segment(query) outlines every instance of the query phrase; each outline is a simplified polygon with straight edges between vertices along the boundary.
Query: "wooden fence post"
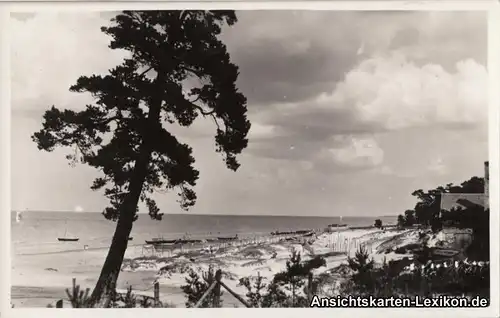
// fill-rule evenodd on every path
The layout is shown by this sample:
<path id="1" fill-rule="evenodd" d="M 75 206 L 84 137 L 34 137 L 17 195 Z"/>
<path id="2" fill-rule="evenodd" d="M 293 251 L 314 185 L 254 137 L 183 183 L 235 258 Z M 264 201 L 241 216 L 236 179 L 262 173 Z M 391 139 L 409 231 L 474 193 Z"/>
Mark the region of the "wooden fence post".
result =
<path id="1" fill-rule="evenodd" d="M 214 288 L 214 295 L 212 303 L 212 308 L 216 308 L 220 307 L 220 282 L 222 274 L 220 269 L 218 269 L 215 274 L 215 281 L 217 282 Z"/>
<path id="2" fill-rule="evenodd" d="M 221 281 L 218 283 L 223 287 L 234 297 L 242 303 L 245 307 L 249 308 L 253 307 L 247 303 L 242 297 L 230 289 L 226 284 Z"/>
<path id="3" fill-rule="evenodd" d="M 205 293 L 198 301 L 195 305 L 195 306 L 193 307 L 198 308 L 200 307 L 204 300 L 210 293 L 215 287 L 216 284 L 217 286 L 217 281 L 214 281 L 212 284 Z"/>
<path id="4" fill-rule="evenodd" d="M 312 296 L 313 289 L 312 291 L 313 283 L 313 273 L 309 273 L 308 277 L 307 290 L 307 298 L 309 303 L 311 302 L 312 298 L 313 294 Z"/>
<path id="5" fill-rule="evenodd" d="M 154 307 L 158 307 L 160 303 L 159 283 L 157 282 L 155 282 L 154 285 Z"/>
<path id="6" fill-rule="evenodd" d="M 202 297 L 198 301 L 195 306 L 195 308 L 197 308 L 201 305 L 203 301 L 214 288 L 222 286 L 223 287 L 234 297 L 244 305 L 248 308 L 252 308 L 252 306 L 245 301 L 242 297 L 229 288 L 226 284 L 222 282 L 221 277 L 221 272 L 219 268 L 216 273 L 216 280 L 212 282 L 212 284 Z M 208 283 L 207 278 L 203 277 L 206 282 Z M 219 279 L 217 282 L 217 276 Z M 217 275 L 220 273 L 220 276 Z"/>

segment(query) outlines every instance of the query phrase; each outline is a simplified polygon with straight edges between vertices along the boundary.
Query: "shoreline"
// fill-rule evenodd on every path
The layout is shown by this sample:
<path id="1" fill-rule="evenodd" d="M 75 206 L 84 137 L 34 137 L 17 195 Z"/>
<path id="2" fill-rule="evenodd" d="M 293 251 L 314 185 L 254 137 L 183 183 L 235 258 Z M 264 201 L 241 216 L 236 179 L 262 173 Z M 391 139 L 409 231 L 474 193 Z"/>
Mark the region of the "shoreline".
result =
<path id="1" fill-rule="evenodd" d="M 382 262 L 384 256 L 388 260 L 402 258 L 409 255 L 395 254 L 377 254 L 377 247 L 404 233 L 412 232 L 414 230 L 398 230 L 392 229 L 382 230 L 371 227 L 366 229 L 342 229 L 317 234 L 311 237 L 281 238 L 267 236 L 253 239 L 240 240 L 231 244 L 227 242 L 221 243 L 219 247 L 211 253 L 207 245 L 216 245 L 211 242 L 202 247 L 181 249 L 146 254 L 141 244 L 130 245 L 127 250 L 117 285 L 119 290 L 126 290 L 130 285 L 137 294 L 153 294 L 152 286 L 154 281 L 160 282 L 160 300 L 176 307 L 184 307 L 185 298 L 180 288 L 184 283 L 189 269 L 199 272 L 206 271 L 211 266 L 224 272 L 224 282 L 238 294 L 243 295 L 247 292 L 239 283 L 239 279 L 245 277 L 255 277 L 258 273 L 268 280 L 286 268 L 286 262 L 293 250 L 300 252 L 302 259 L 307 260 L 319 255 L 325 258 L 326 266 L 313 270 L 315 276 L 330 273 L 346 262 L 348 256 L 352 256 L 360 246 L 364 246 L 376 262 Z M 107 253 L 107 247 L 82 250 L 24 255 L 17 254 L 13 257 L 11 301 L 18 308 L 46 307 L 49 303 L 66 298 L 65 289 L 71 287 L 72 278 L 76 278 L 76 282 L 83 290 L 94 286 Z M 239 303 L 228 294 L 228 298 L 224 297 L 224 306 L 235 306 Z"/>

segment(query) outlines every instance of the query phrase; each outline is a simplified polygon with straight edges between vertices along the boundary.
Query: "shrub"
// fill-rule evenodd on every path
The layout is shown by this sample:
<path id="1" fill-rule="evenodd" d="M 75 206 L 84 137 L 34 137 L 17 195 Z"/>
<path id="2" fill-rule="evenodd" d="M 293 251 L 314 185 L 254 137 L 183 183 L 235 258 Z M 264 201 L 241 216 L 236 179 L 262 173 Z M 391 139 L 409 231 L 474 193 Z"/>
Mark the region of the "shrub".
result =
<path id="1" fill-rule="evenodd" d="M 251 279 L 247 277 L 240 279 L 239 285 L 244 286 L 247 290 L 246 297 L 248 302 L 252 307 L 256 308 L 287 307 L 291 307 L 290 305 L 289 298 L 283 290 L 281 290 L 280 286 L 273 281 L 269 283 L 264 282 L 265 278 L 263 278 L 258 272 L 257 278 L 253 281 L 253 285 Z"/>
<path id="2" fill-rule="evenodd" d="M 310 260 L 302 262 L 300 254 L 294 251 L 287 262 L 285 271 L 277 273 L 269 283 L 266 283 L 264 278 L 259 274 L 255 280 L 248 278 L 241 278 L 239 284 L 247 289 L 246 297 L 249 304 L 253 307 L 269 308 L 270 307 L 309 307 L 309 301 L 305 295 L 316 293 L 319 282 L 312 279 L 311 270 L 325 265 L 326 261 L 320 255 Z M 290 298 L 285 291 L 292 293 Z M 306 285 L 305 280 L 311 283 Z"/>
<path id="3" fill-rule="evenodd" d="M 90 289 L 88 287 L 85 291 L 81 290 L 79 285 L 76 285 L 76 279 L 73 279 L 72 284 L 73 282 L 72 290 L 66 289 L 66 293 L 71 304 L 72 308 L 84 308 L 88 307 L 89 303 L 89 293 Z"/>
<path id="4" fill-rule="evenodd" d="M 348 266 L 355 272 L 352 276 L 352 280 L 355 285 L 359 287 L 360 290 L 366 290 L 371 289 L 372 281 L 371 276 L 373 272 L 374 267 L 374 263 L 373 259 L 369 259 L 368 253 L 364 248 L 360 246 L 358 250 L 355 254 L 355 258 L 348 257 Z"/>
<path id="5" fill-rule="evenodd" d="M 240 279 L 239 284 L 240 285 L 244 286 L 247 290 L 246 296 L 250 305 L 255 308 L 261 307 L 263 297 L 261 293 L 267 285 L 263 281 L 264 278 L 258 273 L 255 281 L 253 285 L 248 277 Z"/>
<path id="6" fill-rule="evenodd" d="M 400 229 L 401 228 L 405 227 L 405 218 L 402 214 L 398 215 L 397 221 L 397 225 Z"/>
<path id="7" fill-rule="evenodd" d="M 131 285 L 129 286 L 126 293 L 124 294 L 113 292 L 112 296 L 108 305 L 109 308 L 150 308 L 155 307 L 154 301 L 151 297 L 134 295 Z M 73 279 L 73 284 L 72 289 L 66 289 L 67 298 L 70 303 L 72 308 L 90 308 L 89 299 L 89 293 L 90 289 L 88 288 L 84 291 L 80 289 L 80 285 L 77 285 L 75 279 Z M 174 307 L 170 304 L 163 304 L 159 302 L 156 307 Z M 46 308 L 54 308 L 53 304 L 48 304 Z"/>
<path id="8" fill-rule="evenodd" d="M 186 307 L 194 307 L 201 298 L 209 288 L 215 280 L 215 272 L 213 266 L 209 266 L 208 272 L 202 273 L 202 277 L 197 273 L 194 270 L 190 269 L 188 277 L 186 279 L 186 285 L 181 286 L 182 291 L 184 292 L 187 299 L 186 303 Z M 216 307 L 222 307 L 222 302 L 221 297 L 223 293 L 219 288 L 214 288 L 206 298 L 202 302 L 199 307 L 201 308 L 214 307 L 214 303 Z"/>
<path id="9" fill-rule="evenodd" d="M 412 262 L 408 259 L 386 262 L 379 268 L 372 267 L 372 261 L 368 259 L 368 255 L 359 250 L 354 259 L 349 259 L 349 266 L 354 272 L 348 280 L 342 284 L 340 292 L 356 296 L 371 295 L 379 297 L 393 297 L 416 295 L 426 296 L 433 295 L 444 295 L 457 296 L 461 295 L 489 297 L 489 280 L 490 274 L 489 263 L 475 262 L 448 262 L 434 263 L 429 261 L 425 264 L 418 262 Z"/>

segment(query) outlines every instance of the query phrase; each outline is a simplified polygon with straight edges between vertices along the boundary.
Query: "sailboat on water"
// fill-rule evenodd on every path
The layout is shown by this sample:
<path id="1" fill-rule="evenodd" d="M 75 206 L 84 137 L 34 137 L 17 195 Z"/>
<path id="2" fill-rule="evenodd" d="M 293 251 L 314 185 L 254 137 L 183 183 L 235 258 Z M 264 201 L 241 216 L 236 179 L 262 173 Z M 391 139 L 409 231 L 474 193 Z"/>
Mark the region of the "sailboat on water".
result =
<path id="1" fill-rule="evenodd" d="M 77 237 L 67 237 L 67 220 L 66 222 L 66 227 L 64 237 L 58 237 L 58 241 L 69 242 L 74 242 L 79 241 L 79 238 Z"/>
<path id="2" fill-rule="evenodd" d="M 336 223 L 330 224 L 327 226 L 330 228 L 343 228 L 347 227 L 347 224 L 342 223 L 343 219 L 342 215 L 341 217 L 340 215 L 340 223 Z"/>
<path id="3" fill-rule="evenodd" d="M 16 214 L 16 223 L 20 223 L 22 219 L 22 215 L 20 211 L 17 211 Z"/>

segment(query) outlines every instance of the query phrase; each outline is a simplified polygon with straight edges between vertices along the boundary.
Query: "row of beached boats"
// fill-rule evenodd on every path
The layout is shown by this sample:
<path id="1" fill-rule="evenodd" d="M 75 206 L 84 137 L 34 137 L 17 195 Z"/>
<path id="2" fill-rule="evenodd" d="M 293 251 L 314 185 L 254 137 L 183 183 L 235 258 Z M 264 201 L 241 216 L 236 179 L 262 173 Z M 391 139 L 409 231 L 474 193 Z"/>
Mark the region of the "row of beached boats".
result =
<path id="1" fill-rule="evenodd" d="M 315 231 L 308 229 L 310 230 L 306 230 L 288 231 L 279 232 L 281 231 L 276 231 L 269 233 L 273 236 L 284 235 L 306 235 L 311 234 Z"/>
<path id="2" fill-rule="evenodd" d="M 146 244 L 151 244 L 155 245 L 164 244 L 182 244 L 212 242 L 226 242 L 233 241 L 238 239 L 238 234 L 228 237 L 221 237 L 201 239 L 188 239 L 184 238 L 180 239 L 172 239 L 154 238 L 150 240 L 145 240 Z M 290 235 L 313 236 L 315 231 L 308 229 L 309 230 L 286 231 L 278 231 L 270 232 L 271 236 Z M 75 242 L 79 241 L 79 237 L 73 236 L 67 236 L 67 226 L 63 237 L 57 237 L 58 241 L 63 242 Z M 16 211 L 16 223 L 20 223 L 22 219 L 22 215 L 20 211 Z M 348 226 L 345 224 L 329 224 L 328 227 L 343 227 Z M 133 240 L 133 236 L 128 238 L 129 241 Z"/>
<path id="3" fill-rule="evenodd" d="M 172 239 L 154 238 L 150 240 L 145 240 L 146 244 L 159 245 L 192 244 L 210 242 L 226 242 L 233 241 L 238 239 L 238 234 L 228 237 L 221 237 L 201 239 L 184 239 L 186 238 L 178 239 Z M 315 231 L 310 229 L 305 230 L 287 231 L 274 231 L 270 233 L 271 236 L 292 235 L 298 235 L 306 237 L 314 236 Z M 66 232 L 64 237 L 59 237 L 58 240 L 61 241 L 70 241 L 74 242 L 79 240 L 79 237 L 66 237 Z M 327 227 L 346 227 L 346 224 L 331 224 Z M 129 237 L 129 241 L 133 240 L 133 237 Z"/>
<path id="4" fill-rule="evenodd" d="M 179 238 L 175 239 L 153 238 L 150 240 L 145 240 L 146 244 L 159 245 L 165 245 L 188 244 L 192 244 L 209 242 L 227 242 L 234 241 L 238 239 L 238 235 L 226 237 L 221 237 L 201 239 L 193 239 Z M 296 231 L 278 231 L 270 232 L 271 236 L 290 235 L 298 235 L 307 237 L 314 235 L 314 230 L 298 230 Z M 75 242 L 79 241 L 79 237 L 67 237 L 65 232 L 65 237 L 58 237 L 58 241 L 65 242 Z M 133 237 L 129 237 L 129 241 L 133 240 Z"/>
<path id="5" fill-rule="evenodd" d="M 191 243 L 192 244 L 200 243 L 221 242 L 228 242 L 238 240 L 238 233 L 237 235 L 226 237 L 222 237 L 199 239 L 188 239 L 184 238 L 172 239 L 154 238 L 150 240 L 145 240 L 146 244 L 153 245 L 166 245 L 187 244 Z M 309 236 L 313 236 L 315 232 L 314 230 L 298 230 L 296 231 L 286 231 L 282 232 L 278 231 L 270 232 L 271 236 L 290 235 L 296 235 L 308 237 Z"/>
<path id="6" fill-rule="evenodd" d="M 151 244 L 156 245 L 165 244 L 167 245 L 172 244 L 182 244 L 212 242 L 225 242 L 234 241 L 238 239 L 238 235 L 226 237 L 221 237 L 201 239 L 188 239 L 184 238 L 172 239 L 154 238 L 150 240 L 145 240 L 146 244 Z M 287 231 L 278 231 L 270 232 L 271 236 L 292 235 L 296 235 L 305 236 L 305 237 L 314 235 L 315 231 L 310 229 L 305 230 Z M 74 236 L 72 237 L 67 235 L 67 220 L 65 232 L 63 237 L 57 237 L 58 241 L 63 242 L 75 242 L 79 241 L 79 237 Z M 16 211 L 16 223 L 20 223 L 22 219 L 22 215 L 20 211 Z M 329 228 L 336 227 L 343 227 L 348 226 L 345 224 L 329 224 L 328 226 Z M 129 241 L 133 240 L 133 236 L 128 238 Z"/>
<path id="7" fill-rule="evenodd" d="M 235 236 L 225 237 L 208 238 L 204 239 L 184 239 L 186 238 L 178 239 L 172 239 L 154 238 L 150 240 L 145 240 L 146 244 L 158 245 L 179 244 L 189 244 L 189 243 L 193 244 L 207 242 L 222 242 L 233 241 L 238 239 L 238 235 L 236 234 Z"/>
<path id="8" fill-rule="evenodd" d="M 286 231 L 276 231 L 269 233 L 273 236 L 282 235 L 293 235 L 312 236 L 315 232 L 315 230 L 311 229 L 304 229 L 306 230 Z M 339 224 L 335 223 L 334 224 L 330 224 L 329 223 L 328 228 L 345 228 L 349 225 L 340 223 Z"/>

